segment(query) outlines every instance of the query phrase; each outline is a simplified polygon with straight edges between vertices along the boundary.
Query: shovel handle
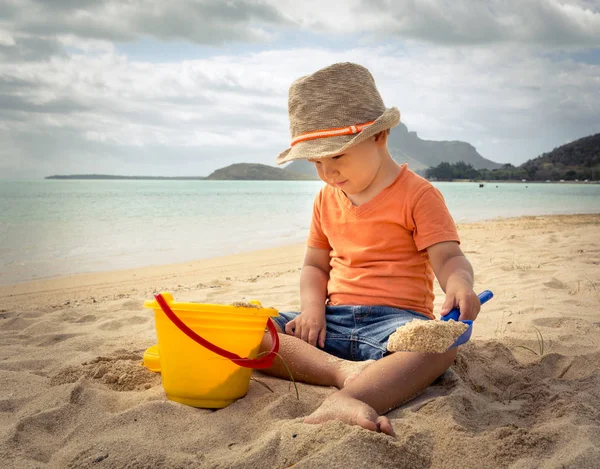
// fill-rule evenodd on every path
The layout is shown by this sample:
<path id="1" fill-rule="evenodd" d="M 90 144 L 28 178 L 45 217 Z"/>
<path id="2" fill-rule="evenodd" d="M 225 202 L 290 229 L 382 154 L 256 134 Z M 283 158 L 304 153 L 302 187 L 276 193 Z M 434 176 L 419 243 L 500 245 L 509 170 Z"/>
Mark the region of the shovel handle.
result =
<path id="1" fill-rule="evenodd" d="M 447 321 L 451 319 L 455 321 L 459 321 L 460 312 L 460 308 L 454 308 L 447 314 L 441 317 L 441 320 Z M 482 305 L 493 297 L 493 293 L 489 290 L 486 290 L 478 295 L 479 300 Z"/>

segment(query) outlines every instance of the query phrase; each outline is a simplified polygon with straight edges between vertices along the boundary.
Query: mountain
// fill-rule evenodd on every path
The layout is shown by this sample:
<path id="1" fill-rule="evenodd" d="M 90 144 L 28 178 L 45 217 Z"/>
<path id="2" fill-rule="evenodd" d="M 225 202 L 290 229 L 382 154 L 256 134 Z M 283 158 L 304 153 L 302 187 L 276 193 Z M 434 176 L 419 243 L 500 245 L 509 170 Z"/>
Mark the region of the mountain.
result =
<path id="1" fill-rule="evenodd" d="M 401 123 L 396 127 L 391 129 L 388 139 L 388 147 L 394 160 L 401 164 L 406 163 L 414 171 L 422 171 L 429 167 L 434 167 L 443 162 L 454 163 L 462 161 L 478 169 L 498 169 L 502 165 L 483 158 L 470 143 L 458 141 L 432 141 L 420 139 L 415 132 L 409 132 L 406 126 Z M 309 175 L 316 175 L 315 166 L 304 160 L 295 160 L 285 167 L 286 170 L 300 174 Z"/>
<path id="2" fill-rule="evenodd" d="M 206 179 L 211 180 L 300 180 L 313 179 L 315 178 L 301 174 L 293 173 L 283 169 L 261 164 L 238 163 L 217 170 L 210 174 Z"/>
<path id="3" fill-rule="evenodd" d="M 393 157 L 399 162 L 404 158 L 411 158 L 425 167 L 429 167 L 436 166 L 443 162 L 456 163 L 461 161 L 472 166 L 476 169 L 493 169 L 500 168 L 502 165 L 486 159 L 481 156 L 471 144 L 460 141 L 439 141 L 423 140 L 419 138 L 415 132 L 409 132 L 407 127 L 401 123 L 391 130 L 388 141 L 388 147 Z M 410 161 L 407 160 L 409 167 L 411 167 Z M 410 168 L 417 170 L 418 168 Z"/>
<path id="4" fill-rule="evenodd" d="M 595 182 L 600 181 L 600 132 L 563 145 L 526 162 L 517 167 L 510 164 L 504 164 L 500 169 L 475 169 L 471 166 L 463 163 L 442 163 L 435 167 L 428 168 L 425 172 L 425 176 L 430 179 L 443 180 L 465 179 L 476 180 L 548 181 L 572 181 Z"/>
<path id="5" fill-rule="evenodd" d="M 540 179 L 544 180 L 549 179 L 583 179 L 596 180 L 600 179 L 600 133 L 582 138 L 553 149 L 552 151 L 541 155 L 522 164 L 521 168 L 525 170 L 531 179 Z"/>
<path id="6" fill-rule="evenodd" d="M 307 161 L 309 160 L 300 159 L 294 160 L 289 164 L 285 166 L 285 170 L 308 177 L 313 177 L 318 179 L 316 169 L 314 163 Z"/>

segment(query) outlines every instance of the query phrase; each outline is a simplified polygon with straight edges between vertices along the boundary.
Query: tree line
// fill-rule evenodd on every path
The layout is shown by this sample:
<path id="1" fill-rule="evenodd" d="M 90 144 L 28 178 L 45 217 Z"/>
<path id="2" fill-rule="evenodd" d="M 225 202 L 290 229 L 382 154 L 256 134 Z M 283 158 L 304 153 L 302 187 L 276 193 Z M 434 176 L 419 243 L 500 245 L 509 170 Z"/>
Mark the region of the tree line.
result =
<path id="1" fill-rule="evenodd" d="M 425 178 L 450 181 L 456 179 L 481 180 L 505 180 L 556 181 L 563 180 L 567 181 L 580 180 L 596 181 L 600 180 L 600 132 L 565 144 L 526 162 L 518 167 L 508 164 L 494 170 L 484 169 L 477 170 L 471 165 L 464 162 L 453 163 L 442 163 L 425 171 Z"/>
<path id="2" fill-rule="evenodd" d="M 600 164 L 585 166 L 566 166 L 560 163 L 543 163 L 539 165 L 523 165 L 518 168 L 508 163 L 497 169 L 476 169 L 471 165 L 461 161 L 456 163 L 441 162 L 438 166 L 427 168 L 424 176 L 429 179 L 448 181 L 459 179 L 468 180 L 489 180 L 493 181 L 512 180 L 545 181 L 545 180 L 558 181 L 563 180 L 568 181 L 583 180 L 596 181 L 600 180 Z"/>

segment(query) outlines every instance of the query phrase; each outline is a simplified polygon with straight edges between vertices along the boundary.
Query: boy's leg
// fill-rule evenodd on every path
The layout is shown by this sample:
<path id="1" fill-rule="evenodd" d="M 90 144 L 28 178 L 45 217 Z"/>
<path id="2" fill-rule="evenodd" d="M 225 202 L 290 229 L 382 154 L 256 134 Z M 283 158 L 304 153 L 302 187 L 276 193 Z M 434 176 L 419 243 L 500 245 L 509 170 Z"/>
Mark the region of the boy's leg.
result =
<path id="1" fill-rule="evenodd" d="M 281 332 L 280 328 L 276 323 L 276 327 L 279 331 L 280 346 L 279 353 L 291 371 L 295 380 L 310 384 L 326 386 L 334 386 L 341 389 L 348 378 L 354 378 L 375 361 L 372 360 L 357 362 L 347 361 L 334 356 L 295 337 Z M 290 378 L 289 374 L 281 359 L 277 356 L 272 367 L 260 371 L 266 374 L 286 379 Z M 272 342 L 269 333 L 264 335 L 259 352 L 270 351 Z"/>
<path id="2" fill-rule="evenodd" d="M 453 363 L 457 352 L 456 348 L 442 354 L 432 354 L 401 352 L 396 352 L 381 359 L 367 367 L 342 389 L 329 396 L 317 410 L 305 419 L 305 423 L 320 423 L 330 420 L 341 420 L 351 424 L 358 424 L 368 429 L 382 431 L 391 435 L 394 433 L 388 418 L 379 416 L 399 406 L 421 392 L 446 370 Z"/>
<path id="3" fill-rule="evenodd" d="M 397 352 L 376 361 L 353 362 L 340 359 L 306 343 L 299 339 L 281 332 L 281 328 L 276 324 L 279 333 L 280 343 L 279 354 L 285 359 L 295 379 L 310 384 L 339 387 L 340 391 L 334 393 L 326 399 L 318 409 L 305 419 L 305 423 L 320 423 L 330 420 L 340 420 L 350 424 L 356 424 L 368 429 L 394 435 L 394 431 L 388 418 L 380 415 L 392 410 L 421 392 L 446 370 L 456 358 L 456 348 L 443 354 L 429 354 Z M 276 359 L 272 368 L 260 371 L 289 380 L 289 374 L 280 359 Z M 271 337 L 266 334 L 261 344 L 260 352 L 271 350 Z"/>

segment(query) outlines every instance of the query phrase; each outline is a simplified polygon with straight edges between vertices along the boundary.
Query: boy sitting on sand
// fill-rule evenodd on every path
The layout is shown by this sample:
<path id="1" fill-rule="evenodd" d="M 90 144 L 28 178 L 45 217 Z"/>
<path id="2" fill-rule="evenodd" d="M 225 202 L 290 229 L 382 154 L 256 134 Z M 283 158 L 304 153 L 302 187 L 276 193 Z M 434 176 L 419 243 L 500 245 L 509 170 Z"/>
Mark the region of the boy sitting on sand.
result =
<path id="1" fill-rule="evenodd" d="M 455 359 L 456 348 L 441 354 L 400 352 L 390 353 L 386 351 L 387 338 L 397 329 L 413 319 L 433 319 L 433 274 L 447 295 L 442 307 L 443 316 L 456 306 L 460 307 L 460 319 L 475 319 L 480 309 L 479 297 L 473 292 L 473 269 L 460 249 L 457 230 L 441 194 L 429 183 L 392 159 L 387 148 L 388 130 L 400 122 L 400 114 L 397 108 L 386 109 L 370 72 L 358 64 L 338 63 L 296 80 L 290 87 L 288 104 L 292 139 L 290 148 L 278 156 L 278 165 L 298 158 L 314 162 L 319 176 L 326 184 L 316 197 L 306 253 L 300 279 L 301 313 L 282 313 L 274 319 L 280 333 L 280 352 L 296 379 L 307 383 L 340 388 L 306 419 L 305 423 L 321 423 L 333 419 L 394 435 L 394 431 L 388 418 L 383 415 L 420 393 L 447 369 Z M 267 373 L 284 378 L 288 377 L 285 367 L 279 360 Z M 266 335 L 260 350 L 270 349 L 270 338 Z"/>

